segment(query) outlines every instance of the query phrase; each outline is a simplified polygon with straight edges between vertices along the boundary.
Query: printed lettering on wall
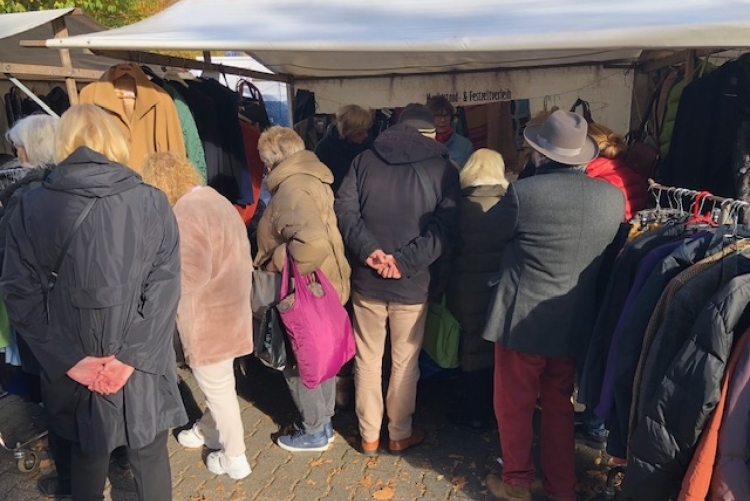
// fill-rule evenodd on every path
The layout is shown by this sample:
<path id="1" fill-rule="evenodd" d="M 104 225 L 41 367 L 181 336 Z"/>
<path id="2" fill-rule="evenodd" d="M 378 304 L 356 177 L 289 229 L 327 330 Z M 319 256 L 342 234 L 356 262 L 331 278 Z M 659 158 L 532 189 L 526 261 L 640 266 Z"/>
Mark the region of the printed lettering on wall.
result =
<path id="1" fill-rule="evenodd" d="M 460 104 L 464 105 L 468 104 L 493 102 L 500 101 L 507 101 L 512 99 L 510 89 L 486 90 L 472 90 L 474 89 L 448 93 L 427 93 L 426 100 L 433 96 L 441 96 L 445 97 L 453 104 Z"/>

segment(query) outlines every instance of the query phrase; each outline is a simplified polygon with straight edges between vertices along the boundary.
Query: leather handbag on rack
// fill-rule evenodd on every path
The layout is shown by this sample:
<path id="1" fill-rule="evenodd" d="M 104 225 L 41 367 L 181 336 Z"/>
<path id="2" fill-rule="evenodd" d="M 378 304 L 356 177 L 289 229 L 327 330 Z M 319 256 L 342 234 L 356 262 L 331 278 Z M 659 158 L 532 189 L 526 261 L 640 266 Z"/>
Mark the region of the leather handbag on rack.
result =
<path id="1" fill-rule="evenodd" d="M 581 106 L 581 111 L 580 113 L 585 119 L 588 123 L 595 123 L 592 117 L 590 105 L 587 101 L 578 98 L 575 102 L 570 109 L 570 112 L 577 112 L 577 108 Z"/>
<path id="2" fill-rule="evenodd" d="M 239 111 L 244 117 L 257 124 L 261 131 L 263 131 L 272 125 L 271 124 L 261 92 L 254 84 L 242 78 L 237 84 L 236 91 L 239 96 Z"/>

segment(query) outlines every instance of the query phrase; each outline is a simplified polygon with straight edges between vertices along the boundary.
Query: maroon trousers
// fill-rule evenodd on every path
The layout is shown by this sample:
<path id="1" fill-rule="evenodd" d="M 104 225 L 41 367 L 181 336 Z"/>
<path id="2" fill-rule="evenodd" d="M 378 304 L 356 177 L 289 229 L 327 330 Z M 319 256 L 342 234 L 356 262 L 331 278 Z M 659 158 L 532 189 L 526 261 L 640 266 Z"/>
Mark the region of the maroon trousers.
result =
<path id="1" fill-rule="evenodd" d="M 541 463 L 543 474 L 543 485 L 547 494 L 563 499 L 575 499 L 575 484 L 574 410 L 571 399 L 574 388 L 575 364 L 573 359 L 548 357 L 508 350 L 497 344 L 495 349 L 494 406 L 498 423 L 503 461 L 503 482 L 509 485 L 531 486 L 536 474 L 532 457 L 533 425 L 532 421 L 538 395 L 541 401 Z"/>

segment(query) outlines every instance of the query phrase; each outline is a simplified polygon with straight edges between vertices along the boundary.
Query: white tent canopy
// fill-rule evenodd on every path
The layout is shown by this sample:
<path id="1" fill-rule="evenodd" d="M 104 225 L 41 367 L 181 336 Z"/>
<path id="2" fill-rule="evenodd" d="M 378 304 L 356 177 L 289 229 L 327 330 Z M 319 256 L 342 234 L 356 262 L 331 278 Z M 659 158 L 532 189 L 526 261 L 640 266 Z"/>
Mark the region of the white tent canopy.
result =
<path id="1" fill-rule="evenodd" d="M 750 0 L 483 0 L 184 0 L 139 23 L 110 31 L 62 39 L 47 39 L 47 46 L 101 49 L 244 50 L 275 72 L 303 77 L 330 77 L 388 75 L 601 63 L 636 59 L 645 48 L 727 48 L 750 47 Z"/>

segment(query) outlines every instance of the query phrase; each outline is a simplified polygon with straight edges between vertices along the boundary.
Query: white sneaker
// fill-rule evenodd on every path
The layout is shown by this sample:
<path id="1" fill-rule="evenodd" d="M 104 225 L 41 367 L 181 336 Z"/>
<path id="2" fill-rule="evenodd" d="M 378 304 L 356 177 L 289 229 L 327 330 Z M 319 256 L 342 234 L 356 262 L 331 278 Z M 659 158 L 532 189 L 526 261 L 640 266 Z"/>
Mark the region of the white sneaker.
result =
<path id="1" fill-rule="evenodd" d="M 251 468 L 244 454 L 239 456 L 232 457 L 228 456 L 223 452 L 219 451 L 208 454 L 206 461 L 206 465 L 209 471 L 217 475 L 226 474 L 231 478 L 237 480 L 247 477 L 251 472 Z"/>
<path id="2" fill-rule="evenodd" d="M 203 433 L 200 429 L 198 423 L 195 423 L 192 428 L 180 432 L 177 437 L 178 442 L 184 447 L 193 449 L 202 448 L 205 444 L 208 448 L 216 450 L 221 449 L 221 444 L 209 443 Z"/>

